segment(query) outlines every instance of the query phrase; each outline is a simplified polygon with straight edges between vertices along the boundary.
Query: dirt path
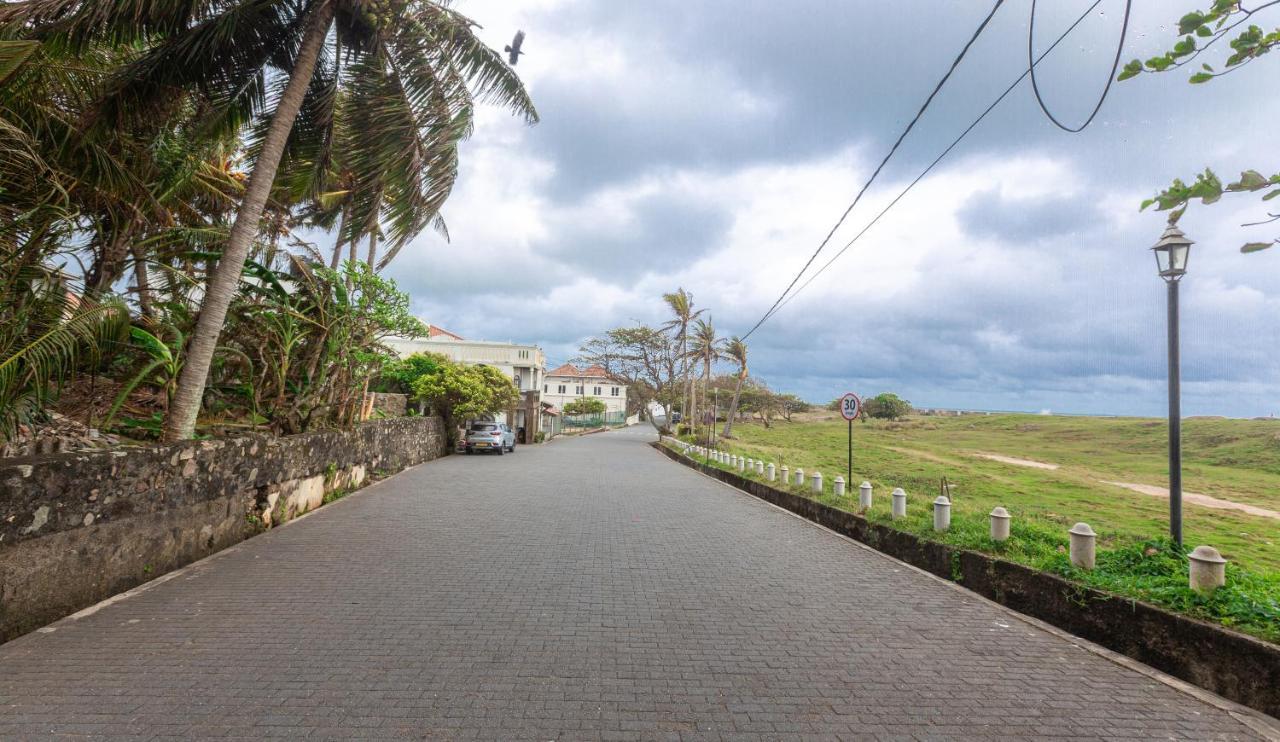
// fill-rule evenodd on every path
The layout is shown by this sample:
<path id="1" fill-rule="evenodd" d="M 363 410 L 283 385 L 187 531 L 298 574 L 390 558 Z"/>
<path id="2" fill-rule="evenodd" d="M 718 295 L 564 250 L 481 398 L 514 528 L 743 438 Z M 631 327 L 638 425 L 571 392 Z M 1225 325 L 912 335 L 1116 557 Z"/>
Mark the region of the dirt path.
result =
<path id="1" fill-rule="evenodd" d="M 1196 504 L 1213 509 L 1235 511 L 1254 516 L 1280 520 L 1280 512 L 1252 505 L 1230 501 L 1198 493 L 1184 491 L 1183 496 L 1184 502 Z M 1060 465 L 1032 460 L 995 454 L 976 452 L 971 456 L 1007 464 L 1050 471 L 1060 470 Z M 1089 478 L 1095 482 L 1119 487 L 1141 494 L 1168 499 L 1169 495 L 1168 489 L 1160 486 Z M 886 447 L 891 450 L 940 463 L 954 463 L 942 457 L 921 451 L 906 448 Z"/>
<path id="2" fill-rule="evenodd" d="M 1056 470 L 1060 468 L 1059 465 L 1031 460 L 988 453 L 975 453 L 974 456 L 999 462 L 1014 465 L 1047 470 Z"/>
<path id="3" fill-rule="evenodd" d="M 1233 510 L 1256 516 L 1280 520 L 1280 512 L 1251 505 L 1224 500 L 1201 494 L 1183 491 L 1183 501 L 1200 505 L 1210 508 L 1224 510 Z M 1163 487 L 1133 483 L 1098 480 L 1103 483 L 1123 488 L 1146 495 L 1168 499 L 1170 491 Z"/>

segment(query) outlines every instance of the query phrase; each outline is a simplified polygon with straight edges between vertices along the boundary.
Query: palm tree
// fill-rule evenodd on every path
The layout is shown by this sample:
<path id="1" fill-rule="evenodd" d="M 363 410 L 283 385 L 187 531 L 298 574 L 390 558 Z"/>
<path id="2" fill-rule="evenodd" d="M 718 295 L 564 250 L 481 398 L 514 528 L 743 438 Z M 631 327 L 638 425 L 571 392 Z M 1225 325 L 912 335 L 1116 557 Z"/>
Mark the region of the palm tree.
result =
<path id="1" fill-rule="evenodd" d="M 739 402 L 743 384 L 748 375 L 747 358 L 747 346 L 741 338 L 734 336 L 727 342 L 725 354 L 739 365 L 738 377 L 734 394 L 731 403 L 722 437 L 731 438 L 731 431 Z"/>
<path id="2" fill-rule="evenodd" d="M 716 332 L 709 318 L 704 320 L 700 318 L 696 321 L 692 337 L 692 345 L 689 352 L 692 358 L 701 360 L 703 366 L 702 375 L 703 387 L 702 404 L 706 407 L 712 367 L 714 363 L 724 357 L 724 341 L 716 336 Z M 697 400 L 695 385 L 694 406 L 696 412 Z"/>
<path id="3" fill-rule="evenodd" d="M 357 178 L 374 184 L 390 171 L 409 197 L 400 200 L 391 236 L 406 233 L 435 218 L 456 176 L 456 150 L 439 142 L 457 140 L 470 131 L 473 99 L 497 102 L 534 124 L 537 112 L 513 69 L 474 35 L 475 23 L 450 8 L 448 0 L 155 0 L 145 3 L 121 3 L 116 0 L 25 0 L 0 10 L 0 25 L 12 23 L 33 29 L 37 38 L 57 38 L 69 45 L 90 45 L 104 39 L 145 45 L 146 50 L 121 70 L 99 114 L 104 124 L 165 109 L 175 91 L 201 89 L 214 104 L 204 119 L 210 133 L 238 131 L 257 121 L 251 146 L 252 168 L 227 243 L 206 283 L 201 308 L 163 436 L 167 442 L 191 438 L 221 330 L 282 163 L 292 183 L 319 193 L 326 182 L 337 137 L 335 110 L 342 91 L 349 94 L 362 114 L 379 126 L 356 140 L 344 154 Z M 353 230 L 363 223 L 366 231 L 384 202 L 382 194 L 372 192 L 349 217 Z"/>
<path id="4" fill-rule="evenodd" d="M 681 379 L 681 419 L 688 421 L 690 388 L 688 340 L 688 326 L 706 310 L 693 311 L 693 303 L 692 294 L 680 287 L 676 292 L 663 294 L 663 298 L 675 317 L 663 327 L 669 330 L 678 329 L 676 340 L 678 347 L 677 355 L 681 363 L 680 371 Z"/>

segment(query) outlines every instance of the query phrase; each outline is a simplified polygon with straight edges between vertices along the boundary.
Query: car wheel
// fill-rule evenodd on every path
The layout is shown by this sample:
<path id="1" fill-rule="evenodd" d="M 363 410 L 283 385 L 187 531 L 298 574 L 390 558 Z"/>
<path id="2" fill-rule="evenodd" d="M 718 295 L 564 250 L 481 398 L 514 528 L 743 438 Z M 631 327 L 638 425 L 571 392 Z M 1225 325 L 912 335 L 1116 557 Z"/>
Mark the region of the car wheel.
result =
<path id="1" fill-rule="evenodd" d="M 514 443 L 510 446 L 509 451 L 510 453 L 514 453 L 516 449 L 516 444 Z"/>
<path id="2" fill-rule="evenodd" d="M 465 448 L 464 451 L 465 455 L 472 455 L 473 452 L 471 448 Z"/>
<path id="3" fill-rule="evenodd" d="M 504 450 L 500 445 L 500 447 L 496 449 L 496 454 L 500 456 L 504 454 Z"/>

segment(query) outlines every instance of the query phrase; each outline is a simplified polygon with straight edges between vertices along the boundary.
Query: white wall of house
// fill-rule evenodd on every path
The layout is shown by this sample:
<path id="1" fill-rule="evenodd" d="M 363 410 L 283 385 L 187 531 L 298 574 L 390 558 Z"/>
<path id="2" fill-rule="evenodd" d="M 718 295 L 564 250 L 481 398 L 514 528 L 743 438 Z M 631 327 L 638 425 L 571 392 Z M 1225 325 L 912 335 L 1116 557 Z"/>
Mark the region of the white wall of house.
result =
<path id="1" fill-rule="evenodd" d="M 563 410 L 565 404 L 577 399 L 588 398 L 597 398 L 604 402 L 608 413 L 625 412 L 627 387 L 605 377 L 558 376 L 546 375 L 542 391 L 542 401 L 550 403 Z"/>
<path id="2" fill-rule="evenodd" d="M 535 345 L 482 341 L 457 340 L 439 337 L 430 339 L 417 339 L 413 340 L 395 339 L 388 343 L 401 358 L 420 352 L 439 353 L 458 363 L 473 365 L 487 365 L 497 368 L 514 381 L 522 393 L 541 389 L 544 381 L 546 359 L 542 349 Z"/>

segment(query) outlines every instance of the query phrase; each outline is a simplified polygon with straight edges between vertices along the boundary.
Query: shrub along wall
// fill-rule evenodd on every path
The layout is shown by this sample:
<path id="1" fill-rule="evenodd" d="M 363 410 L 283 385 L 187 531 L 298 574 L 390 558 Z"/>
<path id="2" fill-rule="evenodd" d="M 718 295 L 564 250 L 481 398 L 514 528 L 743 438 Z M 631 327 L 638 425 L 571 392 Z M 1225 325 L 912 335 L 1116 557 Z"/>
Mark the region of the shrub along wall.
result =
<path id="1" fill-rule="evenodd" d="M 666 456 L 748 493 L 944 579 L 955 581 L 975 593 L 1058 627 L 1244 705 L 1280 718 L 1280 647 L 1228 629 L 1186 617 L 1147 604 L 1071 583 L 1061 578 L 988 555 L 922 539 L 862 517 L 695 460 L 661 444 L 653 444 Z"/>
<path id="2" fill-rule="evenodd" d="M 364 424 L 350 431 L 319 432 L 286 437 L 257 436 L 81 454 L 65 454 L 0 461 L 0 641 L 5 641 L 215 552 L 321 505 L 327 493 L 359 487 L 371 473 L 392 473 L 446 454 L 446 435 L 441 419 L 433 417 L 391 419 Z"/>

